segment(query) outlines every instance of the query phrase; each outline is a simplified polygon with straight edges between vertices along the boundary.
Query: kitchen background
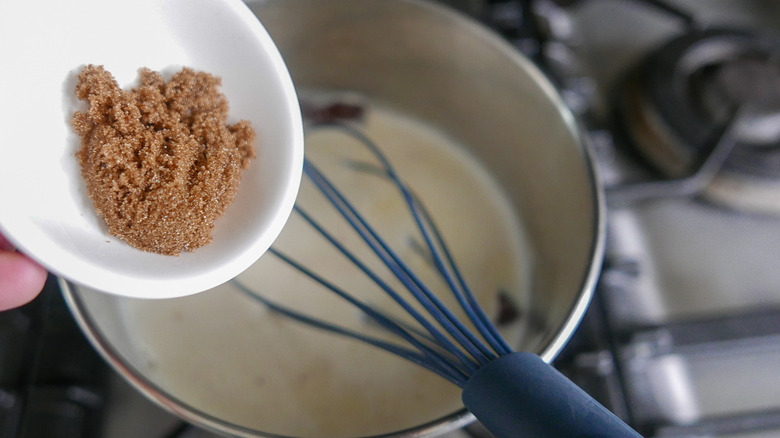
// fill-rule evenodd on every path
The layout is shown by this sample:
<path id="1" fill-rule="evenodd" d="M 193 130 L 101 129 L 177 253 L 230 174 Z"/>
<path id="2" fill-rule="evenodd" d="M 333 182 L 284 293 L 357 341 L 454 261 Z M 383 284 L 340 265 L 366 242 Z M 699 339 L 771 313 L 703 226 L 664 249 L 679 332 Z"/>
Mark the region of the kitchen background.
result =
<path id="1" fill-rule="evenodd" d="M 557 0 L 454 0 L 442 2 L 488 25 L 534 60 L 549 76 L 583 126 L 596 153 L 608 194 L 607 254 L 594 301 L 581 326 L 554 365 L 647 437 L 780 437 L 780 43 L 780 1 L 770 0 Z M 0 438 L 76 437 L 212 437 L 210 433 L 187 425 L 142 397 L 115 374 L 91 348 L 69 314 L 53 277 L 40 297 L 28 306 L 0 314 Z M 488 437 L 477 424 L 446 438 Z"/>

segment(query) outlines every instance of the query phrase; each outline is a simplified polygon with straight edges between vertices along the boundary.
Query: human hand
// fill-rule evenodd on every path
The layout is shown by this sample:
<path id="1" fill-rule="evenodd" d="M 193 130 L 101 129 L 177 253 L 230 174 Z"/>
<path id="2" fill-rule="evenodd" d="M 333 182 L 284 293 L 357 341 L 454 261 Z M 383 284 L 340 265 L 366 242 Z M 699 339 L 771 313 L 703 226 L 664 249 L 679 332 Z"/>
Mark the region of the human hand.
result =
<path id="1" fill-rule="evenodd" d="M 22 306 L 32 300 L 41 292 L 47 277 L 47 273 L 45 269 L 27 256 L 16 251 L 13 245 L 0 233 L 0 311 Z"/>

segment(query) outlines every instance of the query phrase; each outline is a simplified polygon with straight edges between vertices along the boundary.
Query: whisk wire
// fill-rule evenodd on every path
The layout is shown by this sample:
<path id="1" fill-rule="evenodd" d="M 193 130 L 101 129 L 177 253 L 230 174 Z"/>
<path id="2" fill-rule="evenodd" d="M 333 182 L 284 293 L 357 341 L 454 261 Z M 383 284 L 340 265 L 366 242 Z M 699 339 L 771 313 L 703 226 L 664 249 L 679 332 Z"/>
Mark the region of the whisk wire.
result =
<path id="1" fill-rule="evenodd" d="M 457 265 L 438 228 L 426 208 L 416 200 L 412 208 L 418 208 L 438 244 L 443 256 L 457 281 L 460 288 L 452 286 L 452 290 L 461 307 L 475 326 L 478 331 L 495 351 L 500 355 L 511 354 L 513 350 L 484 311 L 483 307 L 479 304 Z M 439 271 L 444 275 L 450 275 L 443 271 L 447 268 L 440 262 L 438 257 L 432 257 L 440 267 Z M 430 249 L 433 242 L 427 239 Z M 422 235 L 427 235 L 425 230 Z"/>
<path id="2" fill-rule="evenodd" d="M 432 235 L 432 239 L 425 238 L 425 246 L 420 245 L 415 239 L 410 242 L 419 252 L 426 254 L 429 262 L 446 281 L 461 308 L 466 314 L 468 318 L 494 351 L 501 355 L 512 353 L 512 349 L 498 331 L 496 327 L 479 304 L 457 266 L 452 255 L 444 241 L 443 237 L 428 211 L 413 192 L 409 191 L 409 197 L 405 198 L 413 215 L 417 209 L 421 216 L 414 219 L 424 237 L 427 237 L 429 230 Z M 350 167 L 357 171 L 365 172 L 388 178 L 394 177 L 382 168 L 362 162 L 350 162 Z M 435 257 L 437 249 L 441 251 L 441 261 Z M 401 190 L 409 190 L 404 185 Z M 490 352 L 487 356 L 494 357 Z M 432 245 L 437 245 L 436 249 Z"/>
<path id="3" fill-rule="evenodd" d="M 304 165 L 304 172 L 315 184 L 366 243 L 391 271 L 396 277 L 433 318 L 476 360 L 479 365 L 483 365 L 497 356 L 492 352 L 475 336 L 464 325 L 396 254 L 385 242 L 368 222 L 357 211 L 351 204 L 311 162 L 306 161 Z M 382 287 L 394 300 L 398 301 L 400 297 L 392 288 Z M 415 313 L 415 318 L 428 329 L 427 318 Z M 334 239 L 328 240 L 344 254 L 344 246 Z M 357 257 L 348 256 L 357 266 L 365 266 Z M 324 235 L 329 234 L 324 229 L 317 228 Z"/>
<path id="4" fill-rule="evenodd" d="M 395 301 L 431 334 L 441 345 L 445 349 L 458 359 L 469 372 L 473 372 L 478 368 L 478 364 L 464 354 L 458 347 L 415 308 L 354 254 L 350 251 L 300 206 L 296 206 L 295 211 L 347 258 Z M 414 287 L 407 278 L 398 278 L 406 287 Z M 374 242 L 367 240 L 369 246 L 375 246 Z"/>
<path id="5" fill-rule="evenodd" d="M 353 303 L 386 329 L 406 340 L 419 349 L 420 353 L 413 350 L 360 333 L 304 314 L 278 304 L 253 291 L 239 281 L 234 279 L 231 283 L 247 295 L 263 304 L 273 311 L 316 328 L 366 343 L 401 357 L 438 374 L 458 386 L 463 387 L 468 380 L 468 376 L 464 370 L 458 368 L 437 352 L 423 344 L 392 320 L 361 303 Z M 274 254 L 292 265 L 297 265 L 295 261 L 274 250 Z M 339 293 L 343 298 L 347 297 Z"/>
<path id="6" fill-rule="evenodd" d="M 391 180 L 400 192 L 415 222 L 425 241 L 436 269 L 448 285 L 463 310 L 493 351 L 485 347 L 450 311 L 410 270 L 406 270 L 416 281 L 424 293 L 447 318 L 455 324 L 459 332 L 470 340 L 482 353 L 483 365 L 499 355 L 509 354 L 513 351 L 484 312 L 483 308 L 479 305 L 456 263 L 438 228 L 426 208 L 414 195 L 403 182 L 393 165 L 376 143 L 361 130 L 342 122 L 324 122 L 314 126 L 321 128 L 333 128 L 340 129 L 356 139 L 372 153 L 381 164 L 387 177 Z M 400 265 L 406 266 L 390 248 L 383 246 L 386 253 Z M 353 213 L 362 221 L 362 216 L 353 209 Z M 334 189 L 336 194 L 340 195 L 339 191 Z"/>
<path id="7" fill-rule="evenodd" d="M 395 252 L 343 194 L 308 158 L 304 159 L 304 174 L 400 283 L 430 317 L 426 317 L 298 204 L 293 208 L 296 213 L 392 299 L 422 327 L 421 331 L 394 320 L 388 315 L 362 302 L 300 263 L 275 248 L 271 248 L 270 252 L 292 267 L 357 308 L 385 329 L 407 341 L 413 348 L 405 348 L 305 314 L 273 302 L 250 290 L 234 279 L 239 288 L 278 313 L 318 328 L 360 340 L 423 366 L 462 387 L 477 370 L 498 357 L 511 351 L 494 325 L 481 309 L 460 271 L 439 230 L 428 211 L 401 179 L 387 158 L 375 143 L 359 129 L 340 123 L 324 122 L 312 128 L 336 128 L 353 137 L 373 154 L 382 168 L 377 174 L 386 176 L 398 190 L 426 244 L 434 269 L 450 289 L 468 319 L 477 330 L 478 336 L 461 321 Z"/>

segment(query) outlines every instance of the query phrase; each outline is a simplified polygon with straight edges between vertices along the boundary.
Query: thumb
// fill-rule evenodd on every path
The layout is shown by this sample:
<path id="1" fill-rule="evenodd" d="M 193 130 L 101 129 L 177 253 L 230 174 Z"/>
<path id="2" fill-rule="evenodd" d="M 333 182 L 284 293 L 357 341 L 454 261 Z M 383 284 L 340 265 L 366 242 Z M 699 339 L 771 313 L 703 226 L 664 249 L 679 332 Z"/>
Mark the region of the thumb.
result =
<path id="1" fill-rule="evenodd" d="M 43 267 L 26 256 L 18 252 L 0 251 L 0 311 L 18 307 L 27 303 L 32 300 L 41 292 L 47 277 L 47 272 Z"/>

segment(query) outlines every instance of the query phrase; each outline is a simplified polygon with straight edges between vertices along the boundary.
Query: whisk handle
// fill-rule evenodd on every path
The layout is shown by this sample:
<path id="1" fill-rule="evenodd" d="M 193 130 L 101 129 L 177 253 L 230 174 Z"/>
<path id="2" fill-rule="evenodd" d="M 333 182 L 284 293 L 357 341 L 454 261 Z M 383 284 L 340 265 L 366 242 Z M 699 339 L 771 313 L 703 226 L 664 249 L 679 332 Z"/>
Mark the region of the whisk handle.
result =
<path id="1" fill-rule="evenodd" d="M 475 415 L 480 422 L 498 438 L 537 437 L 592 437 L 607 438 L 642 437 L 639 434 L 554 368 L 532 353 L 519 352 L 502 356 L 479 369 L 465 385 L 462 396 L 466 408 Z"/>

